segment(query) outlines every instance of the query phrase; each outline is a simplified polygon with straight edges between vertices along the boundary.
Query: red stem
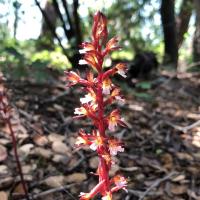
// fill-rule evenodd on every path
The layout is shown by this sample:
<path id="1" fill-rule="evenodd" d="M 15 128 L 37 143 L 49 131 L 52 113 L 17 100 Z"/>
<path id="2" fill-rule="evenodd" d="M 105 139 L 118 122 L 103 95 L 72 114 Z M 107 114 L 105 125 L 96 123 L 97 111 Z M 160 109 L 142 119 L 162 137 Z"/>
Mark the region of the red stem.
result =
<path id="1" fill-rule="evenodd" d="M 21 163 L 20 163 L 18 154 L 17 149 L 17 144 L 16 139 L 12 126 L 10 119 L 11 118 L 8 118 L 5 120 L 8 125 L 11 135 L 13 147 L 14 155 L 16 160 L 17 166 L 19 173 L 23 189 L 27 200 L 30 200 L 29 197 L 28 193 L 24 179 L 24 177 L 22 171 Z"/>
<path id="2" fill-rule="evenodd" d="M 103 94 L 102 90 L 103 78 L 103 74 L 101 71 L 98 76 L 98 81 L 97 96 L 98 112 L 99 124 L 98 128 L 100 135 L 102 138 L 106 138 L 105 131 L 104 114 L 104 109 Z M 106 162 L 104 158 L 103 159 L 100 152 L 98 152 L 99 158 L 99 165 L 100 171 L 103 173 L 99 174 L 99 182 L 104 181 L 104 191 L 108 192 L 110 191 L 109 184 L 109 167 Z M 104 149 L 107 151 L 107 148 Z"/>

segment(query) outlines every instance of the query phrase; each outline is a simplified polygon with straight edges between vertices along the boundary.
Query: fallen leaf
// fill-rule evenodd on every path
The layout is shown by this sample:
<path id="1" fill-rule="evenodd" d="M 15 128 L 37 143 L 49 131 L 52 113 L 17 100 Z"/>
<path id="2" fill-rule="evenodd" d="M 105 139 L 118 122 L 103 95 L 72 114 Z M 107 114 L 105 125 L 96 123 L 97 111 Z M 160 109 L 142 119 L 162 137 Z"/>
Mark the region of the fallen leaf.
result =
<path id="1" fill-rule="evenodd" d="M 8 194 L 6 192 L 2 191 L 0 191 L 0 200 L 8 200 Z"/>
<path id="2" fill-rule="evenodd" d="M 12 143 L 10 139 L 1 138 L 0 140 L 0 144 L 2 144 L 4 146 L 8 144 L 11 144 Z"/>
<path id="3" fill-rule="evenodd" d="M 6 160 L 7 156 L 7 152 L 6 148 L 2 145 L 0 145 L 0 162 Z"/>
<path id="4" fill-rule="evenodd" d="M 33 137 L 33 139 L 34 143 L 38 145 L 39 146 L 43 146 L 47 145 L 49 141 L 48 140 L 46 136 L 45 135 L 35 134 Z"/>
<path id="5" fill-rule="evenodd" d="M 5 165 L 0 165 L 0 175 L 3 175 L 8 174 L 8 167 Z"/>
<path id="6" fill-rule="evenodd" d="M 187 194 L 191 197 L 196 200 L 200 200 L 200 196 L 199 196 L 193 191 L 189 189 L 188 188 Z"/>
<path id="7" fill-rule="evenodd" d="M 161 162 L 163 163 L 163 167 L 168 170 L 172 169 L 173 165 L 173 158 L 171 154 L 167 153 L 166 153 L 162 155 L 161 156 Z"/>
<path id="8" fill-rule="evenodd" d="M 53 142 L 52 147 L 53 151 L 57 153 L 68 155 L 70 156 L 71 152 L 70 148 L 65 144 L 63 142 L 57 141 L 55 142 Z"/>
<path id="9" fill-rule="evenodd" d="M 172 184 L 171 187 L 171 192 L 176 195 L 180 195 L 186 193 L 187 191 L 188 186 L 184 185 L 178 185 Z"/>
<path id="10" fill-rule="evenodd" d="M 14 189 L 13 193 L 21 195 L 24 195 L 25 193 L 25 191 L 24 191 L 22 183 L 18 183 Z"/>
<path id="11" fill-rule="evenodd" d="M 24 108 L 26 106 L 26 102 L 20 99 L 21 100 L 16 101 L 16 103 L 15 103 L 17 107 L 22 108 Z"/>
<path id="12" fill-rule="evenodd" d="M 24 174 L 31 174 L 33 170 L 34 171 L 37 167 L 37 165 L 36 164 L 32 164 L 30 165 L 26 165 L 22 166 L 22 170 Z"/>
<path id="13" fill-rule="evenodd" d="M 96 156 L 92 157 L 89 159 L 89 164 L 90 168 L 95 169 L 97 169 L 99 161 L 99 158 Z"/>
<path id="14" fill-rule="evenodd" d="M 66 176 L 65 179 L 66 182 L 69 183 L 75 182 L 76 183 L 80 183 L 85 180 L 87 179 L 86 174 L 84 173 L 73 173 L 73 174 Z"/>
<path id="15" fill-rule="evenodd" d="M 65 140 L 65 136 L 54 133 L 52 133 L 48 136 L 48 140 L 51 142 L 61 141 L 59 142 L 61 142 Z"/>
<path id="16" fill-rule="evenodd" d="M 177 152 L 176 154 L 179 159 L 181 160 L 185 160 L 190 161 L 188 162 L 195 160 L 193 158 L 190 154 L 182 152 Z"/>
<path id="17" fill-rule="evenodd" d="M 22 157 L 27 157 L 29 154 L 31 150 L 34 146 L 33 144 L 29 143 L 30 144 L 26 144 L 20 147 L 19 150 L 19 155 Z"/>
<path id="18" fill-rule="evenodd" d="M 65 165 L 67 164 L 69 160 L 68 156 L 64 155 L 57 154 L 55 155 L 54 156 L 52 160 L 56 163 L 61 163 Z"/>
<path id="19" fill-rule="evenodd" d="M 44 184 L 45 184 L 50 187 L 54 188 L 59 187 L 63 185 L 64 185 L 64 183 L 65 177 L 61 175 L 57 176 L 53 176 L 49 177 L 44 180 Z"/>
<path id="20" fill-rule="evenodd" d="M 0 188 L 10 187 L 14 180 L 14 178 L 12 177 L 5 177 L 7 178 L 0 179 Z"/>
<path id="21" fill-rule="evenodd" d="M 185 175 L 181 174 L 182 175 L 179 175 L 172 179 L 173 182 L 183 182 L 181 181 L 185 180 L 186 176 L 185 178 Z"/>
<path id="22" fill-rule="evenodd" d="M 42 157 L 47 159 L 51 158 L 53 154 L 51 150 L 42 148 L 43 147 L 37 147 L 33 149 L 30 154 L 33 155 L 41 156 Z"/>

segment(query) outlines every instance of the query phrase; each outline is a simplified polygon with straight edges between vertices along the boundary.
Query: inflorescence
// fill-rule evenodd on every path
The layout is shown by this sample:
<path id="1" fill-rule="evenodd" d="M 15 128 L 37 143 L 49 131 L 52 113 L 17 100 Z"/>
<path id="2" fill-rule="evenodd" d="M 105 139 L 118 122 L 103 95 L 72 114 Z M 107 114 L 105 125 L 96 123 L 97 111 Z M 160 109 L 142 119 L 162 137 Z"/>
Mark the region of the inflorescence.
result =
<path id="1" fill-rule="evenodd" d="M 125 78 L 126 78 L 127 67 L 124 63 L 120 63 L 109 69 L 105 70 L 103 67 L 103 63 L 106 56 L 113 51 L 120 49 L 118 42 L 118 38 L 114 37 L 108 41 L 107 23 L 107 19 L 101 12 L 97 12 L 94 16 L 94 20 L 92 30 L 92 41 L 82 43 L 80 53 L 83 54 L 83 58 L 79 62 L 80 65 L 89 65 L 92 69 L 87 74 L 85 79 L 81 78 L 80 75 L 73 71 L 65 71 L 69 87 L 78 84 L 84 86 L 87 93 L 82 99 L 80 97 L 81 107 L 75 109 L 76 118 L 82 118 L 87 117 L 93 122 L 94 128 L 90 133 L 86 133 L 82 128 L 79 132 L 79 135 L 75 144 L 77 147 L 88 146 L 92 150 L 97 152 L 99 159 L 99 165 L 96 174 L 99 178 L 99 182 L 89 193 L 80 193 L 80 200 L 87 200 L 91 199 L 98 194 L 101 194 L 103 200 L 112 200 L 112 194 L 118 190 L 123 189 L 126 191 L 127 181 L 125 177 L 120 174 L 116 174 L 113 178 L 109 178 L 109 171 L 114 163 L 113 156 L 116 156 L 118 152 L 124 152 L 124 145 L 118 138 L 107 136 L 106 131 L 107 129 L 113 133 L 118 125 L 125 127 L 126 125 L 117 108 L 110 112 L 109 113 L 108 108 L 114 101 L 124 102 L 124 98 L 120 95 L 120 89 L 112 83 L 111 78 L 113 75 L 118 74 Z"/>

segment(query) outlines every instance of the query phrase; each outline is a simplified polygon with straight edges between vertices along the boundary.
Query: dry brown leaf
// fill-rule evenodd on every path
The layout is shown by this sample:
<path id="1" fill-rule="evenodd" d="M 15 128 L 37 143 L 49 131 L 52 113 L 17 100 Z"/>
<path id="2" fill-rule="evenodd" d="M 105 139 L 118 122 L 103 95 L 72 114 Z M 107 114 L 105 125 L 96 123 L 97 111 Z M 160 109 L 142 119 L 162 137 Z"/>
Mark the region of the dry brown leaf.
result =
<path id="1" fill-rule="evenodd" d="M 55 142 L 53 142 L 52 146 L 52 150 L 57 153 L 62 154 L 69 155 L 70 156 L 71 155 L 71 151 L 69 147 L 65 144 L 63 142 L 57 141 Z"/>
<path id="2" fill-rule="evenodd" d="M 116 173 L 116 172 L 120 170 L 120 167 L 116 164 L 114 165 L 112 165 L 110 170 L 109 173 L 110 176 L 114 176 Z"/>
<path id="3" fill-rule="evenodd" d="M 6 192 L 2 191 L 0 191 L 0 200 L 8 200 L 8 194 Z"/>
<path id="4" fill-rule="evenodd" d="M 161 157 L 161 161 L 163 164 L 164 168 L 166 168 L 168 170 L 172 169 L 173 165 L 173 158 L 171 154 L 167 153 L 163 154 Z"/>
<path id="5" fill-rule="evenodd" d="M 173 182 L 180 182 L 184 181 L 186 177 L 184 176 L 186 175 L 182 174 L 180 175 L 179 175 L 172 179 Z"/>
<path id="6" fill-rule="evenodd" d="M 19 183 L 19 185 L 18 183 L 14 189 L 13 193 L 21 195 L 24 195 L 25 194 L 22 183 Z"/>
<path id="7" fill-rule="evenodd" d="M 189 196 L 196 200 L 200 200 L 200 196 L 199 196 L 193 191 L 189 189 L 188 190 L 187 192 Z"/>
<path id="8" fill-rule="evenodd" d="M 11 139 L 1 138 L 0 140 L 0 144 L 2 144 L 4 146 L 8 144 L 11 144 Z"/>
<path id="9" fill-rule="evenodd" d="M 6 148 L 2 145 L 0 145 L 0 161 L 2 161 L 6 160 L 7 156 L 7 152 Z"/>
<path id="10" fill-rule="evenodd" d="M 178 185 L 172 184 L 171 187 L 171 192 L 176 195 L 180 195 L 186 193 L 187 191 L 188 186 L 184 185 Z"/>
<path id="11" fill-rule="evenodd" d="M 14 178 L 12 177 L 5 177 L 7 178 L 0 179 L 0 188 L 9 187 L 13 182 Z"/>
<path id="12" fill-rule="evenodd" d="M 61 142 L 65 140 L 65 136 L 54 133 L 52 133 L 48 136 L 48 140 L 51 142 L 61 141 L 59 142 Z"/>
<path id="13" fill-rule="evenodd" d="M 3 175 L 8 173 L 8 167 L 5 165 L 0 165 L 0 175 Z"/>
<path id="14" fill-rule="evenodd" d="M 55 155 L 54 156 L 52 160 L 56 163 L 61 163 L 65 165 L 68 163 L 69 159 L 68 157 L 64 155 L 57 154 Z"/>
<path id="15" fill-rule="evenodd" d="M 84 173 L 73 173 L 73 174 L 66 176 L 65 179 L 66 182 L 69 183 L 75 182 L 76 183 L 80 183 L 85 180 L 87 179 L 86 174 Z"/>
<path id="16" fill-rule="evenodd" d="M 33 144 L 29 143 L 30 144 L 26 144 L 20 147 L 19 150 L 19 155 L 23 157 L 27 157 L 31 151 L 31 149 L 35 146 Z"/>
<path id="17" fill-rule="evenodd" d="M 64 111 L 64 107 L 60 105 L 56 104 L 53 105 L 53 107 L 57 110 L 55 111 L 59 111 L 63 112 Z"/>
<path id="18" fill-rule="evenodd" d="M 90 168 L 95 169 L 97 169 L 99 161 L 99 158 L 96 156 L 92 157 L 91 157 L 89 161 L 89 164 Z"/>
<path id="19" fill-rule="evenodd" d="M 45 184 L 50 187 L 54 188 L 59 187 L 63 185 L 64 185 L 64 183 L 65 177 L 61 175 L 57 176 L 53 176 L 49 177 L 44 180 L 44 184 Z"/>
<path id="20" fill-rule="evenodd" d="M 26 102 L 21 99 L 17 101 L 15 102 L 17 103 L 15 103 L 17 107 L 22 108 L 24 108 L 26 106 Z"/>
<path id="21" fill-rule="evenodd" d="M 182 152 L 177 152 L 176 154 L 179 159 L 181 160 L 185 160 L 190 161 L 188 162 L 195 160 L 193 158 L 190 154 Z"/>
<path id="22" fill-rule="evenodd" d="M 47 145 L 49 141 L 48 140 L 46 136 L 45 135 L 35 134 L 33 137 L 33 139 L 34 143 L 38 145 L 39 146 L 43 146 Z"/>
<path id="23" fill-rule="evenodd" d="M 34 148 L 31 152 L 32 155 L 35 155 L 43 157 L 47 159 L 51 158 L 53 154 L 51 150 L 42 148 L 43 147 L 38 147 Z"/>

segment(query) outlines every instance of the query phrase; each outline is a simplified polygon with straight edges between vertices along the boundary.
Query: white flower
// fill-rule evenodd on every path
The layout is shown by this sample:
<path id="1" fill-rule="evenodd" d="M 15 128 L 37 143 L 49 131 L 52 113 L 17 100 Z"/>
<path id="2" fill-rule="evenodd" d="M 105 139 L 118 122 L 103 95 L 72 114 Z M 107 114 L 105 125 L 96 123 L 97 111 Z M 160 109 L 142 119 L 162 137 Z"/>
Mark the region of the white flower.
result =
<path id="1" fill-rule="evenodd" d="M 93 98 L 91 94 L 90 93 L 86 95 L 84 96 L 86 97 L 80 98 L 81 103 L 83 104 L 88 103 L 94 100 L 93 99 Z"/>
<path id="2" fill-rule="evenodd" d="M 87 65 L 88 64 L 86 60 L 82 59 L 80 60 L 79 61 L 79 65 Z"/>
<path id="3" fill-rule="evenodd" d="M 119 100 L 120 105 L 124 105 L 125 101 L 125 99 L 120 96 L 115 96 L 115 98 L 118 102 Z"/>
<path id="4" fill-rule="evenodd" d="M 94 142 L 90 145 L 90 149 L 94 151 L 96 151 L 96 150 L 98 146 L 99 145 L 95 142 Z"/>
<path id="5" fill-rule="evenodd" d="M 126 78 L 128 76 L 126 75 L 124 70 L 118 70 L 117 73 L 123 77 Z"/>
<path id="6" fill-rule="evenodd" d="M 79 53 L 82 54 L 86 53 L 86 50 L 85 49 L 81 49 L 80 48 Z"/>
<path id="7" fill-rule="evenodd" d="M 85 115 L 87 112 L 85 108 L 83 107 L 79 107 L 81 108 L 75 108 L 74 114 L 81 115 Z"/>
<path id="8" fill-rule="evenodd" d="M 124 148 L 120 146 L 112 146 L 114 147 L 109 147 L 110 152 L 112 156 L 116 156 L 117 154 L 117 152 L 124 152 Z"/>
<path id="9" fill-rule="evenodd" d="M 108 85 L 108 87 L 104 87 L 103 90 L 103 94 L 108 95 L 110 94 L 111 89 Z"/>
<path id="10" fill-rule="evenodd" d="M 115 121 L 110 121 L 108 125 L 108 129 L 113 132 L 114 132 L 116 127 L 117 127 L 117 122 Z"/>
<path id="11" fill-rule="evenodd" d="M 75 145 L 78 145 L 85 144 L 85 140 L 81 137 L 79 137 L 81 136 L 77 137 L 77 139 L 75 143 Z"/>

